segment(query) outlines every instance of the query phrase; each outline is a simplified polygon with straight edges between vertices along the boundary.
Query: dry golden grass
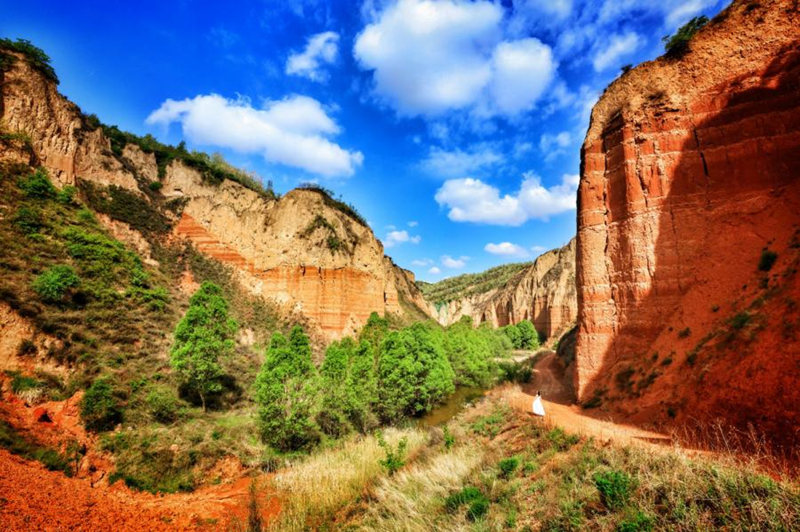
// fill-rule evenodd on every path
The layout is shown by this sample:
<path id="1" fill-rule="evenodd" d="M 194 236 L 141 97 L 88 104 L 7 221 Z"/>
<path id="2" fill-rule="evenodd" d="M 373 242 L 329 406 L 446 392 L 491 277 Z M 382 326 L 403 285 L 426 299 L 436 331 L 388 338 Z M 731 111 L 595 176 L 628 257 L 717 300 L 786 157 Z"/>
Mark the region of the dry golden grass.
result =
<path id="1" fill-rule="evenodd" d="M 321 524 L 332 519 L 337 510 L 358 498 L 363 492 L 385 473 L 379 462 L 386 455 L 373 435 L 352 437 L 333 448 L 322 450 L 273 476 L 273 485 L 282 505 L 281 516 L 274 522 L 270 523 L 270 530 L 301 530 Z M 402 437 L 407 438 L 409 456 L 416 454 L 427 442 L 427 433 L 417 429 L 387 429 L 384 433 L 385 440 L 395 448 Z"/>

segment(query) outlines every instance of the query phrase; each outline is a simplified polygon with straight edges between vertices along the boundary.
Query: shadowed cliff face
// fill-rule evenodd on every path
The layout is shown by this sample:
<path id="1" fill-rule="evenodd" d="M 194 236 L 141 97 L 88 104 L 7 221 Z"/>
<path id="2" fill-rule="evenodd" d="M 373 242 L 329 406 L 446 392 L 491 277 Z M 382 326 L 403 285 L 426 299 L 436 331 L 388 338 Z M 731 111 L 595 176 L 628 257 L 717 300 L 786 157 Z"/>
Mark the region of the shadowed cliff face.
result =
<path id="1" fill-rule="evenodd" d="M 743 428 L 752 425 L 780 444 L 796 443 L 800 418 L 800 345 L 793 329 L 799 324 L 797 266 L 800 261 L 800 102 L 800 17 L 793 1 L 772 1 L 755 6 L 737 1 L 692 41 L 690 54 L 679 60 L 660 60 L 641 66 L 614 83 L 597 104 L 582 152 L 582 178 L 579 190 L 578 249 L 579 323 L 575 383 L 580 400 L 602 397 L 603 407 L 639 422 L 670 421 L 685 423 L 719 418 Z M 765 247 L 779 255 L 769 272 L 758 268 Z"/>

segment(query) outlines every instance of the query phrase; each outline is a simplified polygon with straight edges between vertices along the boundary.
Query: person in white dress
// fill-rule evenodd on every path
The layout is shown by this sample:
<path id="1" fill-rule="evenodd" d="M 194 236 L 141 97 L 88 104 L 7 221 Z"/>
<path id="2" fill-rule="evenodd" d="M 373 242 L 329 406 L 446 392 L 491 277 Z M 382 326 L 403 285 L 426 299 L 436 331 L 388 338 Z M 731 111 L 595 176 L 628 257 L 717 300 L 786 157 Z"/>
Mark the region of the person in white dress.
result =
<path id="1" fill-rule="evenodd" d="M 545 417 L 545 413 L 541 397 L 541 392 L 537 390 L 537 393 L 533 401 L 532 409 L 534 415 Z"/>

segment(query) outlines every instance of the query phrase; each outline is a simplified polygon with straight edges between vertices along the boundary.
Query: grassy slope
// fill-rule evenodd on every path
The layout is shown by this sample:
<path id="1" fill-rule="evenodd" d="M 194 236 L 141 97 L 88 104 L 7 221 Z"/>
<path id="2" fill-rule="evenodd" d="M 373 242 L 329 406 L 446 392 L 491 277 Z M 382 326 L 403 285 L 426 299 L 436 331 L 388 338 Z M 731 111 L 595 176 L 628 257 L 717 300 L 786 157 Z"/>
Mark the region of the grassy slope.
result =
<path id="1" fill-rule="evenodd" d="M 308 459 L 275 479 L 270 489 L 281 501 L 286 513 L 270 525 L 277 530 L 300 530 L 308 523 L 334 522 L 331 527 L 371 530 L 666 530 L 796 530 L 800 525 L 800 486 L 794 481 L 774 480 L 749 463 L 726 458 L 691 457 L 677 450 L 601 444 L 548 427 L 528 416 L 509 410 L 497 395 L 451 421 L 448 429 L 456 441 L 449 450 L 445 445 L 440 428 L 424 433 L 412 428 L 392 437 L 409 436 L 412 452 L 406 467 L 390 477 L 376 465 L 382 454 L 369 438 L 350 441 Z M 317 500 L 316 494 L 325 486 L 337 486 L 335 491 Z"/>
<path id="2" fill-rule="evenodd" d="M 427 300 L 435 304 L 445 303 L 465 297 L 486 292 L 501 287 L 516 274 L 529 266 L 532 262 L 520 262 L 507 264 L 495 267 L 480 273 L 472 274 L 465 274 L 445 279 L 436 283 L 417 282 L 418 286 Z"/>

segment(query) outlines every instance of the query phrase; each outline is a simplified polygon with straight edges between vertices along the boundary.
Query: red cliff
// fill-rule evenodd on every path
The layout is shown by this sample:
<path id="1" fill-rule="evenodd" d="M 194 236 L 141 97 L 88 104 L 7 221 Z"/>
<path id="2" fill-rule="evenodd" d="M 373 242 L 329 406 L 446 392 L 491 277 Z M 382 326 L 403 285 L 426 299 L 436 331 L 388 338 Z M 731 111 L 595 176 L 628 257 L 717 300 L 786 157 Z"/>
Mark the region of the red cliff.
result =
<path id="1" fill-rule="evenodd" d="M 643 422 L 721 419 L 738 426 L 753 425 L 780 441 L 795 441 L 800 423 L 800 357 L 797 266 L 800 261 L 800 17 L 796 1 L 776 0 L 757 2 L 736 1 L 697 34 L 683 58 L 662 58 L 642 65 L 621 76 L 606 90 L 592 112 L 591 124 L 583 146 L 578 205 L 577 273 L 579 310 L 575 386 L 580 399 Z"/>

